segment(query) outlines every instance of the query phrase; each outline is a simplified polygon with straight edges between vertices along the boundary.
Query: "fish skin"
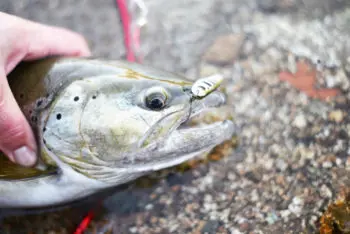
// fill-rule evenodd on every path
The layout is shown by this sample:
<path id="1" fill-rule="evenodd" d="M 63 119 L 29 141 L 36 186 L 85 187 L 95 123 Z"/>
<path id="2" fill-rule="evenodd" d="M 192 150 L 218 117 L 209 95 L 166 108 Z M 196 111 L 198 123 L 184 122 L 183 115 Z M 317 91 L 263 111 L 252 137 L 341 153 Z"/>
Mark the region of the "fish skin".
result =
<path id="1" fill-rule="evenodd" d="M 201 100 L 192 100 L 189 91 L 193 83 L 178 75 L 141 65 L 120 61 L 107 61 L 95 59 L 65 58 L 48 58 L 43 60 L 21 63 L 8 77 L 10 86 L 18 103 L 32 127 L 37 139 L 40 159 L 35 173 L 24 173 L 18 177 L 18 165 L 16 170 L 17 176 L 6 176 L 6 172 L 0 172 L 0 207 L 40 207 L 61 204 L 83 198 L 99 191 L 125 183 L 153 171 L 176 165 L 203 153 L 231 137 L 235 130 L 232 121 L 225 121 L 201 127 L 179 128 L 189 118 L 208 108 L 222 105 L 226 101 L 223 95 L 216 90 Z M 162 96 L 165 101 L 164 108 L 155 110 L 149 107 L 146 100 L 155 95 Z M 50 169 L 39 173 L 45 166 Z M 56 173 L 51 173 L 54 167 Z"/>

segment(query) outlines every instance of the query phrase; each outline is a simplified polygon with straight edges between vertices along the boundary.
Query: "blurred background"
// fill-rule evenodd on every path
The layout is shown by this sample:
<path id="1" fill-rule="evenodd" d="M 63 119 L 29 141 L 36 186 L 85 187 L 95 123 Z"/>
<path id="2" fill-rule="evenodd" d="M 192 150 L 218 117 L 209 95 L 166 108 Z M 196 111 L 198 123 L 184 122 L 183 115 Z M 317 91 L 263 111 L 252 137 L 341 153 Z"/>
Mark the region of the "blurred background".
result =
<path id="1" fill-rule="evenodd" d="M 227 117 L 227 112 L 232 113 L 239 130 L 238 146 L 224 145 L 213 153 L 209 162 L 186 165 L 186 173 L 164 171 L 158 180 L 150 179 L 127 190 L 115 194 L 105 201 L 85 233 L 315 233 L 350 232 L 349 193 L 350 147 L 349 143 L 350 125 L 350 80 L 350 1 L 344 0 L 155 0 L 143 0 L 148 10 L 146 25 L 141 30 L 141 52 L 144 64 L 183 74 L 193 80 L 214 73 L 222 73 L 225 77 L 223 91 L 228 95 L 228 106 L 217 113 L 212 113 L 211 120 Z M 20 16 L 37 22 L 65 27 L 83 34 L 87 39 L 95 57 L 111 59 L 125 59 L 126 53 L 123 38 L 123 32 L 117 3 L 112 0 L 0 0 L 0 11 Z M 42 214 L 29 214 L 3 219 L 0 229 L 1 233 L 72 233 L 89 209 L 73 208 Z"/>

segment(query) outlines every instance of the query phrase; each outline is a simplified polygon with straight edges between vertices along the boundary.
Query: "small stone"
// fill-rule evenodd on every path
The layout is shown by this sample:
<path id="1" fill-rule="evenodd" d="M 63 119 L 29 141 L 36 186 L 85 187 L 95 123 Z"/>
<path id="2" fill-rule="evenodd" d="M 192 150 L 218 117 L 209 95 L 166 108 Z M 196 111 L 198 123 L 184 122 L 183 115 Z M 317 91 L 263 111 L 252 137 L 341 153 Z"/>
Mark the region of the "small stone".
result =
<path id="1" fill-rule="evenodd" d="M 132 227 L 128 229 L 130 230 L 129 231 L 132 233 L 136 233 L 137 231 L 137 227 Z"/>
<path id="2" fill-rule="evenodd" d="M 238 55 L 240 51 L 245 38 L 245 34 L 228 34 L 230 35 L 225 35 L 218 37 L 205 53 L 203 58 L 206 62 L 219 65 L 225 65 L 232 64 L 234 60 Z"/>
<path id="3" fill-rule="evenodd" d="M 280 214 L 283 219 L 284 219 L 288 218 L 291 213 L 289 210 L 284 210 L 280 211 Z"/>
<path id="4" fill-rule="evenodd" d="M 276 178 L 276 183 L 279 185 L 285 186 L 286 184 L 286 183 L 285 179 L 283 175 L 277 175 Z"/>
<path id="5" fill-rule="evenodd" d="M 306 116 L 299 114 L 301 115 L 297 115 L 294 120 L 293 122 L 293 126 L 294 126 L 300 129 L 305 128 L 307 125 L 307 121 L 305 117 Z"/>
<path id="6" fill-rule="evenodd" d="M 325 198 L 331 198 L 332 196 L 332 191 L 324 184 L 323 184 L 320 189 L 320 195 Z"/>
<path id="7" fill-rule="evenodd" d="M 239 224 L 239 227 L 240 231 L 244 231 L 243 232 L 248 230 L 249 228 L 249 223 L 247 222 L 243 222 Z"/>
<path id="8" fill-rule="evenodd" d="M 233 227 L 229 229 L 230 233 L 233 234 L 242 234 L 242 232 L 240 232 L 237 228 Z"/>
<path id="9" fill-rule="evenodd" d="M 329 113 L 329 118 L 330 120 L 335 122 L 338 123 L 342 122 L 342 121 L 344 118 L 344 113 L 340 110 L 336 110 Z"/>
<path id="10" fill-rule="evenodd" d="M 251 201 L 253 202 L 257 202 L 259 199 L 259 195 L 257 190 L 255 188 L 251 193 Z"/>
<path id="11" fill-rule="evenodd" d="M 294 197 L 291 204 L 289 204 L 288 209 L 298 217 L 300 216 L 303 208 L 304 202 L 304 200 L 300 197 Z"/>
<path id="12" fill-rule="evenodd" d="M 150 210 L 153 209 L 153 205 L 151 204 L 147 204 L 145 207 L 146 210 Z"/>
<path id="13" fill-rule="evenodd" d="M 215 220 L 209 220 L 204 226 L 201 230 L 201 233 L 206 234 L 211 234 L 218 233 L 216 232 L 219 226 L 219 221 Z"/>
<path id="14" fill-rule="evenodd" d="M 279 170 L 283 172 L 284 171 L 288 168 L 288 164 L 282 159 L 277 159 L 276 162 L 276 166 Z"/>
<path id="15" fill-rule="evenodd" d="M 266 220 L 270 225 L 273 224 L 278 221 L 279 218 L 278 217 L 275 212 L 270 212 L 272 213 L 268 213 Z"/>
<path id="16" fill-rule="evenodd" d="M 332 162 L 330 161 L 326 161 L 322 163 L 322 167 L 325 168 L 331 168 L 332 166 Z"/>
<path id="17" fill-rule="evenodd" d="M 153 224 L 157 223 L 158 219 L 156 217 L 152 216 L 150 220 L 151 223 Z"/>
<path id="18" fill-rule="evenodd" d="M 200 77 L 205 77 L 220 73 L 220 71 L 218 67 L 211 65 L 207 64 L 203 64 L 200 69 Z"/>
<path id="19" fill-rule="evenodd" d="M 191 204 L 187 204 L 185 208 L 185 212 L 188 214 L 191 214 L 193 212 L 194 208 L 194 207 L 193 203 L 189 203 Z"/>
<path id="20" fill-rule="evenodd" d="M 259 0 L 261 1 L 257 1 L 258 8 L 263 11 L 268 12 L 273 12 L 277 11 L 278 7 L 279 0 Z"/>
<path id="21" fill-rule="evenodd" d="M 262 177 L 262 175 L 256 171 L 249 171 L 245 173 L 245 177 L 251 181 L 255 183 L 259 183 Z"/>
<path id="22" fill-rule="evenodd" d="M 339 166 L 342 164 L 342 160 L 340 158 L 336 158 L 336 165 Z"/>

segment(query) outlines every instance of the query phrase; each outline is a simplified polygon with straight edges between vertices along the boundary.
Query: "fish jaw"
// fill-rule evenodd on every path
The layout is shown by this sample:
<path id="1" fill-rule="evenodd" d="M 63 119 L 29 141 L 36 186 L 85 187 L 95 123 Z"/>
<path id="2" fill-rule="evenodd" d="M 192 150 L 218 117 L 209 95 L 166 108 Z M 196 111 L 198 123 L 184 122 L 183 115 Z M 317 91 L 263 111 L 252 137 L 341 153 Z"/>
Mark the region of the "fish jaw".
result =
<path id="1" fill-rule="evenodd" d="M 208 125 L 196 126 L 186 126 L 186 121 L 178 125 L 176 129 L 169 133 L 166 138 L 163 139 L 148 146 L 148 147 L 133 155 L 127 166 L 129 169 L 128 173 L 135 172 L 139 172 L 144 173 L 150 171 L 155 171 L 176 165 L 209 151 L 216 146 L 221 143 L 232 138 L 235 134 L 236 128 L 233 122 L 229 120 L 225 120 L 220 122 L 216 122 Z M 190 112 L 186 119 L 189 120 L 202 112 L 212 108 L 221 106 L 226 102 L 224 95 L 221 93 L 216 91 L 202 99 L 194 101 L 191 106 Z"/>
<path id="2" fill-rule="evenodd" d="M 177 165 L 202 154 L 209 151 L 217 145 L 227 140 L 231 139 L 235 132 L 235 126 L 232 121 L 226 119 L 225 121 L 219 122 L 204 126 L 175 130 L 161 146 L 157 148 L 136 156 L 135 161 L 142 161 L 142 163 L 131 166 L 129 172 L 131 171 L 141 173 L 160 170 L 166 168 Z"/>

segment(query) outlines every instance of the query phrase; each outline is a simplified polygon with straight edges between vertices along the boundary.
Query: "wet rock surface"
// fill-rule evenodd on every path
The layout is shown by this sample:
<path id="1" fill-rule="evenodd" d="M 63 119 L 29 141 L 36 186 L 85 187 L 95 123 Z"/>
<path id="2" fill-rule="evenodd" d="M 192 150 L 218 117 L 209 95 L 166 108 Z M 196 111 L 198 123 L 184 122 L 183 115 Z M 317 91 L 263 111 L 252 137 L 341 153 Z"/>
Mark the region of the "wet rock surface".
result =
<path id="1" fill-rule="evenodd" d="M 147 2 L 150 11 L 149 20 L 143 39 L 146 64 L 185 74 L 193 79 L 214 73 L 221 73 L 226 77 L 222 88 L 228 97 L 228 109 L 233 112 L 239 144 L 228 156 L 216 161 L 199 164 L 184 173 L 170 173 L 145 188 L 134 186 L 126 191 L 117 193 L 105 200 L 102 209 L 86 233 L 107 233 L 112 230 L 119 233 L 313 233 L 319 230 L 321 217 L 328 205 L 334 202 L 342 189 L 350 187 L 350 144 L 350 107 L 349 83 L 350 67 L 350 5 L 348 1 L 316 0 L 250 1 L 213 1 L 207 0 L 175 1 L 157 0 Z M 0 7 L 10 12 L 39 21 L 68 27 L 83 33 L 91 43 L 95 55 L 110 58 L 122 57 L 124 52 L 118 15 L 112 0 L 99 3 L 98 10 L 92 1 L 67 1 L 24 1 L 1 3 Z M 63 211 L 49 214 L 6 219 L 4 233 L 16 233 L 35 230 L 35 233 L 70 233 L 83 216 L 76 207 Z"/>

